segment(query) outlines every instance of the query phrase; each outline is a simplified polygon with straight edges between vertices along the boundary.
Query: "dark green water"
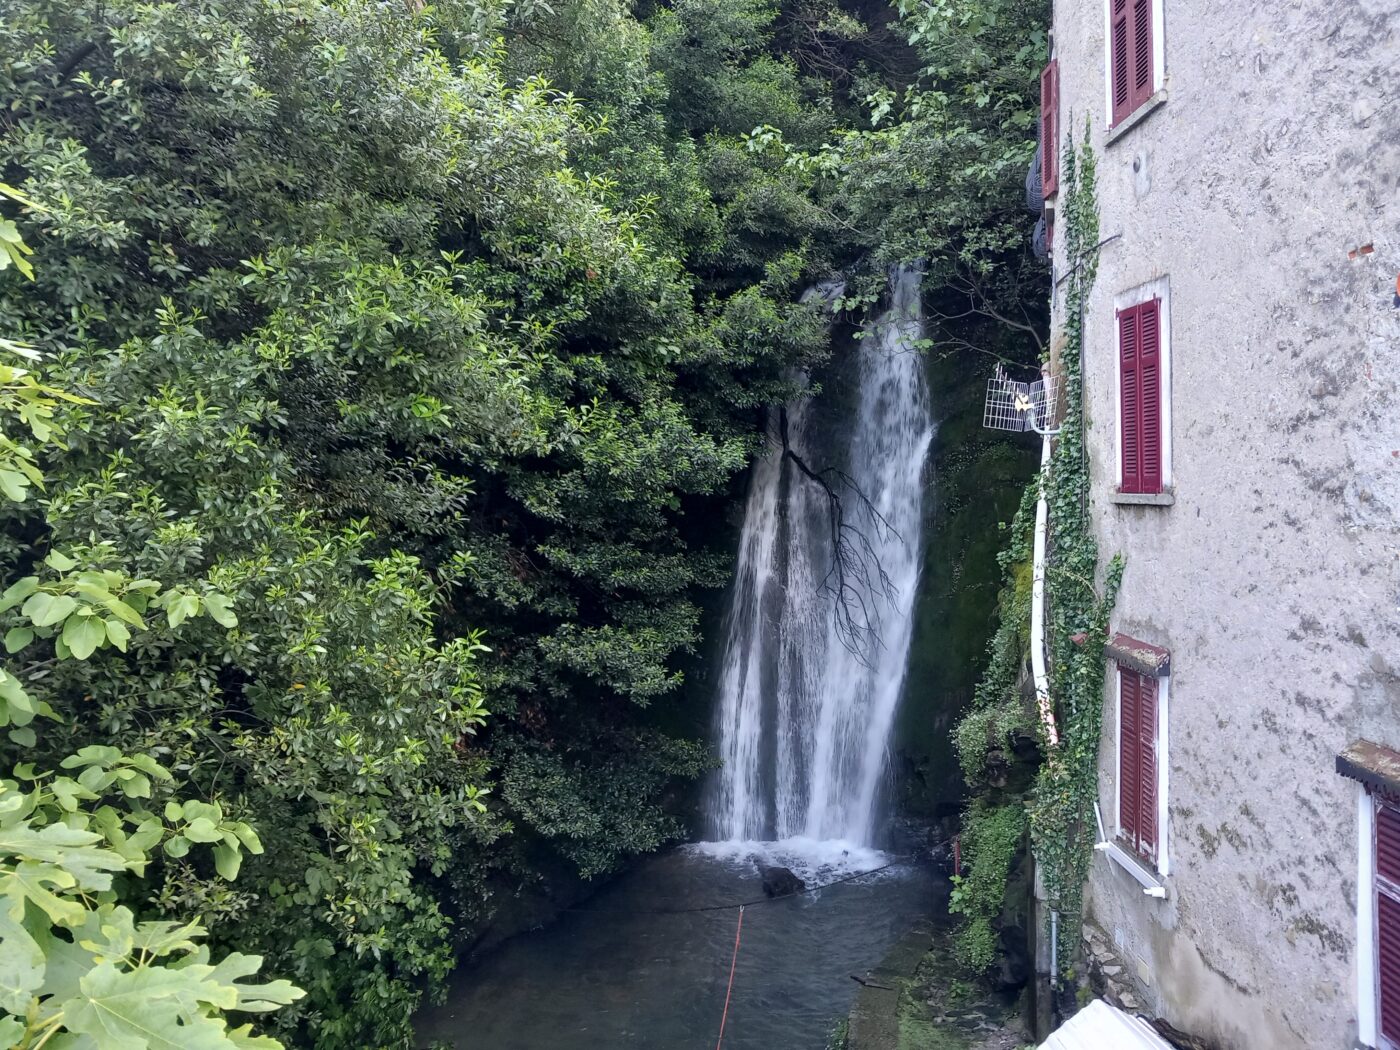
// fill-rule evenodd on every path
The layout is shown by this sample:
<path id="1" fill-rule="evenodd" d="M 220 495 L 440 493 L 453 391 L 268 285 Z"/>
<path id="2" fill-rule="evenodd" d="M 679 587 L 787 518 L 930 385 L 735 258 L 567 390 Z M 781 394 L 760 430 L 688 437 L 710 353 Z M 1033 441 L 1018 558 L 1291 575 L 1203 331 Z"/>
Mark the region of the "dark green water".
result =
<path id="1" fill-rule="evenodd" d="M 715 1050 L 735 940 L 738 909 L 670 914 L 658 913 L 763 897 L 758 876 L 743 847 L 728 845 L 730 856 L 715 856 L 692 846 L 652 858 L 546 929 L 515 938 L 479 964 L 458 973 L 446 1004 L 426 1012 L 419 1022 L 420 1047 L 438 1040 L 456 1050 L 607 1050 Z M 840 847 L 823 844 L 805 857 L 780 856 L 814 885 L 886 863 L 893 866 L 812 894 L 753 905 L 746 909 L 723 1050 L 820 1050 L 834 1021 L 847 1013 L 858 987 L 850 975 L 873 967 L 914 922 L 943 909 L 945 897 L 929 868 L 912 858 L 861 851 L 842 857 Z"/>

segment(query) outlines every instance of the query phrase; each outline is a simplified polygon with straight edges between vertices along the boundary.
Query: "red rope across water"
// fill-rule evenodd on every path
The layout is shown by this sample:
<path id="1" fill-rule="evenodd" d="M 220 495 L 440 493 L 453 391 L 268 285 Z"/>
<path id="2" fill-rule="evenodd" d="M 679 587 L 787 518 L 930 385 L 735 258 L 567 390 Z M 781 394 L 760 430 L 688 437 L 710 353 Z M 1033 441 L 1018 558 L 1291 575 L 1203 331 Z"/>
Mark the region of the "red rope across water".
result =
<path id="1" fill-rule="evenodd" d="M 716 1050 L 721 1050 L 734 979 L 743 921 L 745 906 L 740 905 L 738 911 L 738 920 L 726 995 L 716 1047 Z"/>

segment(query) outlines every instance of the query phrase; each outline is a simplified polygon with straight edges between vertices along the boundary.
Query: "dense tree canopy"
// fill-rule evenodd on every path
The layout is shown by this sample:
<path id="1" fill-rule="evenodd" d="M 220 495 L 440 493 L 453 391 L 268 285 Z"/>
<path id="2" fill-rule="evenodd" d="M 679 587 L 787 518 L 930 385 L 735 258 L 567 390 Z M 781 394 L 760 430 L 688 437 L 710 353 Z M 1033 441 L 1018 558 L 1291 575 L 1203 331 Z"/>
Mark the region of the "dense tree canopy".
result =
<path id="1" fill-rule="evenodd" d="M 266 843 L 230 884 L 212 854 L 168 844 L 120 893 L 142 916 L 201 919 L 219 947 L 261 952 L 265 971 L 308 993 L 270 1023 L 290 1042 L 327 1047 L 405 1046 L 418 998 L 450 969 L 455 943 L 489 921 L 500 895 L 556 861 L 592 878 L 682 833 L 667 791 L 709 765 L 702 743 L 670 735 L 653 709 L 681 694 L 680 659 L 700 644 L 700 594 L 725 582 L 731 553 L 713 523 L 758 444 L 762 409 L 792 394 L 794 373 L 825 358 L 829 317 L 796 294 L 814 277 L 923 255 L 952 275 L 1029 277 L 1015 189 L 1028 158 L 1039 11 L 1016 0 L 979 5 L 943 0 L 903 12 L 757 0 L 389 2 L 374 0 L 10 0 L 0 24 L 0 175 L 37 206 L 7 205 L 35 253 L 0 273 L 0 334 L 39 350 L 64 438 L 42 452 L 43 490 L 1 507 L 0 586 L 22 582 L 93 605 L 79 635 L 38 630 L 19 602 L 2 602 L 8 672 L 51 717 L 10 733 L 4 763 L 52 768 L 94 744 L 159 763 L 151 801 L 198 799 Z M 121 586 L 85 597 L 70 577 L 78 565 Z M 143 620 L 131 632 L 107 597 Z"/>

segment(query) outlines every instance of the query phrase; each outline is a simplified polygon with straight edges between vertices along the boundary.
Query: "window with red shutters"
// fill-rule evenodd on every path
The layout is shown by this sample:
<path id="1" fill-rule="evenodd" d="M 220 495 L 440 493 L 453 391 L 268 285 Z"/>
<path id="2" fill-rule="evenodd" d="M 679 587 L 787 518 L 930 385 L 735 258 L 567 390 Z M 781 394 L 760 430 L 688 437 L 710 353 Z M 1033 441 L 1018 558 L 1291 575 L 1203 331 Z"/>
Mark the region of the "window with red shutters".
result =
<path id="1" fill-rule="evenodd" d="M 1379 1009 L 1379 1030 L 1387 1045 L 1400 1046 L 1400 811 L 1392 803 L 1375 798 L 1375 822 L 1376 951 L 1377 1001 Z"/>
<path id="2" fill-rule="evenodd" d="M 1041 108 L 1040 115 L 1042 196 L 1048 199 L 1058 191 L 1058 108 L 1059 104 L 1058 61 L 1052 59 L 1041 74 Z"/>
<path id="3" fill-rule="evenodd" d="M 1120 400 L 1120 437 L 1121 491 L 1128 493 L 1161 493 L 1163 486 L 1161 300 L 1154 299 L 1120 310 L 1118 314 L 1118 337 Z"/>
<path id="4" fill-rule="evenodd" d="M 1156 678 L 1119 665 L 1119 830 L 1125 845 L 1147 860 L 1155 862 L 1157 851 L 1157 783 L 1158 683 Z"/>
<path id="5" fill-rule="evenodd" d="M 1109 68 L 1112 124 L 1117 125 L 1151 97 L 1155 86 L 1153 23 L 1153 0 L 1109 0 L 1110 8 Z"/>

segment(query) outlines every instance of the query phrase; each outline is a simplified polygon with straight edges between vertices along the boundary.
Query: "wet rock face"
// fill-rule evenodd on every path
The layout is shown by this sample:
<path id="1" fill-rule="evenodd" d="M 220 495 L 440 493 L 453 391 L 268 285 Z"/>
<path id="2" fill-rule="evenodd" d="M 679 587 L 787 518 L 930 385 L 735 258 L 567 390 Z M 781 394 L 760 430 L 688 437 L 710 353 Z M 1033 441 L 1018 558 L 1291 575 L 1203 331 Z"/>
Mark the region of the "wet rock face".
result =
<path id="1" fill-rule="evenodd" d="M 756 866 L 761 877 L 764 894 L 769 898 L 781 897 L 803 892 L 806 888 L 805 882 L 787 867 L 757 863 Z"/>

